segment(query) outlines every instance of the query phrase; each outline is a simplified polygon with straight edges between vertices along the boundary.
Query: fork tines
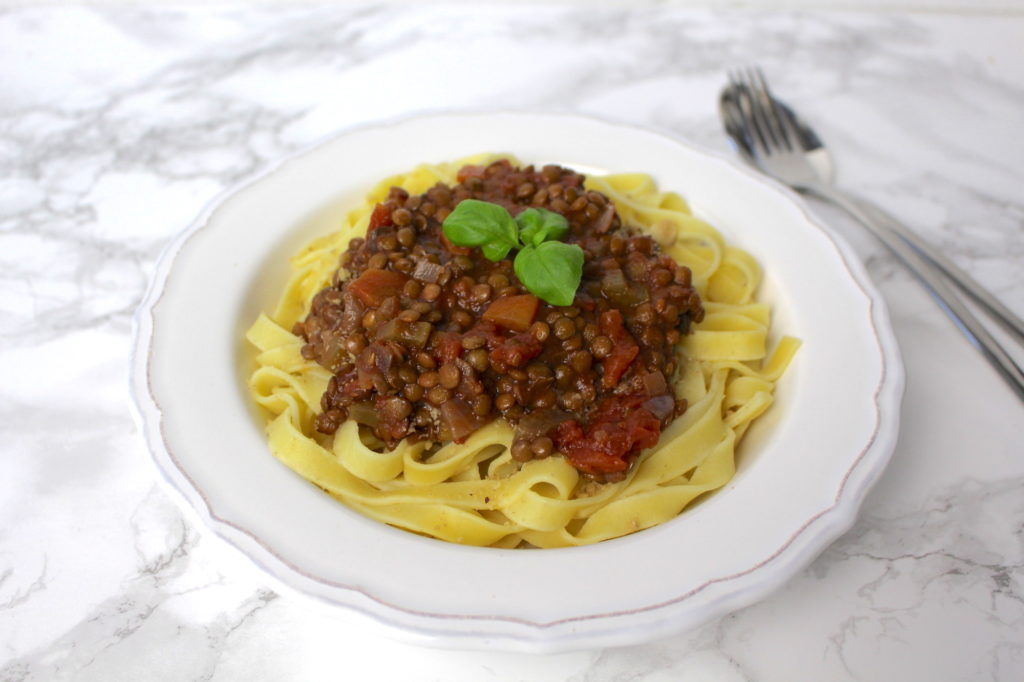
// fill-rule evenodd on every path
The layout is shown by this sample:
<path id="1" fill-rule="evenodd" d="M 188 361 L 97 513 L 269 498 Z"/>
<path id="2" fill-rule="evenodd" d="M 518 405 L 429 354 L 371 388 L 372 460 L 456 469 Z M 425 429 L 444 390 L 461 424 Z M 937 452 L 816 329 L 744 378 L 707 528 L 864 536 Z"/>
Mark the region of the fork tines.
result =
<path id="1" fill-rule="evenodd" d="M 753 141 L 761 146 L 767 154 L 776 151 L 792 151 L 796 150 L 797 134 L 796 127 L 788 114 L 779 106 L 777 101 L 772 95 L 763 72 L 757 66 L 731 70 L 728 74 L 729 83 L 734 92 L 744 126 L 753 133 Z"/>

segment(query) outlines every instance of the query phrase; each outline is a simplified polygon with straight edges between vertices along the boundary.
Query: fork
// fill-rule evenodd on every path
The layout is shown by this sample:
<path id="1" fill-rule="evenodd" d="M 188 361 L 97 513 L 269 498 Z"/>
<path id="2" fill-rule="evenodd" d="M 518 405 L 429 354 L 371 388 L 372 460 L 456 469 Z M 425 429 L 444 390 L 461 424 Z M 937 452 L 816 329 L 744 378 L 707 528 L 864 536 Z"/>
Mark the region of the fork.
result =
<path id="1" fill-rule="evenodd" d="M 773 96 L 760 69 L 754 68 L 729 73 L 729 85 L 722 94 L 720 104 L 727 131 L 736 142 L 746 160 L 762 171 L 796 190 L 828 201 L 840 207 L 864 225 L 892 251 L 917 278 L 959 329 L 986 358 L 1024 402 L 1024 372 L 950 287 L 944 275 L 971 295 L 1013 334 L 1018 342 L 1024 342 L 1024 323 L 967 275 L 909 230 L 887 216 L 884 222 L 873 217 L 878 212 L 836 189 L 831 182 L 831 164 L 827 151 L 813 131 L 797 118 L 793 111 Z"/>

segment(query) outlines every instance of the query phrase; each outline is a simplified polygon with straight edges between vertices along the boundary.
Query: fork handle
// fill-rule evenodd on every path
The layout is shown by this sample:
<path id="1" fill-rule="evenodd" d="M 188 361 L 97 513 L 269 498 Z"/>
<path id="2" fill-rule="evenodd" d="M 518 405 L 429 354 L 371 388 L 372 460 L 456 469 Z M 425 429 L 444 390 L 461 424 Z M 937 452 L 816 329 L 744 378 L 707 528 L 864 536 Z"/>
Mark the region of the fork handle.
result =
<path id="1" fill-rule="evenodd" d="M 902 239 L 907 242 L 945 273 L 949 280 L 970 296 L 1006 329 L 1018 343 L 1024 345 L 1024 321 L 988 291 L 969 274 L 961 269 L 940 251 L 934 247 L 882 209 L 859 198 L 846 197 L 856 202 L 862 211 L 871 214 Z"/>
<path id="2" fill-rule="evenodd" d="M 801 188 L 806 192 L 828 201 L 840 207 L 865 226 L 890 249 L 919 280 L 967 339 L 977 348 L 1015 392 L 1020 400 L 1024 403 L 1024 372 L 949 286 L 941 273 L 924 254 L 885 224 L 872 218 L 856 201 L 846 195 L 831 188 L 819 185 L 807 185 Z"/>

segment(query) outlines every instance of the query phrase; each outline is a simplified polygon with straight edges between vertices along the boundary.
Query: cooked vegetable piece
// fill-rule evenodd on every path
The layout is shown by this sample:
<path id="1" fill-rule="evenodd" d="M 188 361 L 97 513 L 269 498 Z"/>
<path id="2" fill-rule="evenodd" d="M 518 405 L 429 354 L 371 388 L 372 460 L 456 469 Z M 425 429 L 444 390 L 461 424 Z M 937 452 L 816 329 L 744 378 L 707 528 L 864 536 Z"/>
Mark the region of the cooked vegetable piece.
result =
<path id="1" fill-rule="evenodd" d="M 354 421 L 358 423 L 373 427 L 378 424 L 378 413 L 371 404 L 360 402 L 352 404 L 349 408 L 349 417 Z"/>
<path id="2" fill-rule="evenodd" d="M 605 388 L 611 388 L 617 385 L 622 376 L 639 353 L 639 347 L 623 326 L 622 316 L 619 310 L 613 309 L 602 313 L 600 320 L 601 331 L 612 340 L 614 345 L 610 354 L 603 362 L 603 373 L 602 384 Z"/>
<path id="3" fill-rule="evenodd" d="M 535 296 L 528 294 L 500 298 L 491 303 L 483 315 L 483 319 L 489 320 L 502 327 L 519 332 L 526 332 L 535 319 L 540 300 Z"/>
<path id="4" fill-rule="evenodd" d="M 378 329 L 375 336 L 377 340 L 394 341 L 416 348 L 423 348 L 428 342 L 432 329 L 431 324 L 424 322 L 410 322 L 397 318 L 389 321 Z"/>
<path id="5" fill-rule="evenodd" d="M 593 474 L 613 474 L 625 471 L 629 466 L 631 457 L 638 455 L 641 450 L 655 445 L 659 439 L 661 428 L 660 420 L 644 407 L 644 398 L 640 396 L 613 396 L 603 401 L 588 426 L 582 427 L 574 420 L 563 422 L 556 428 L 554 440 L 556 445 L 579 470 Z"/>
<path id="6" fill-rule="evenodd" d="M 453 399 L 441 404 L 439 409 L 441 422 L 450 432 L 452 440 L 457 443 L 461 443 L 484 423 L 473 411 L 471 407 L 464 401 L 460 399 Z"/>
<path id="7" fill-rule="evenodd" d="M 408 278 L 400 273 L 386 270 L 368 269 L 349 285 L 349 289 L 364 305 L 373 306 L 378 306 L 387 298 L 399 295 Z"/>
<path id="8" fill-rule="evenodd" d="M 368 228 L 368 232 L 372 232 L 380 227 L 392 225 L 391 209 L 383 204 L 377 204 L 372 212 Z"/>

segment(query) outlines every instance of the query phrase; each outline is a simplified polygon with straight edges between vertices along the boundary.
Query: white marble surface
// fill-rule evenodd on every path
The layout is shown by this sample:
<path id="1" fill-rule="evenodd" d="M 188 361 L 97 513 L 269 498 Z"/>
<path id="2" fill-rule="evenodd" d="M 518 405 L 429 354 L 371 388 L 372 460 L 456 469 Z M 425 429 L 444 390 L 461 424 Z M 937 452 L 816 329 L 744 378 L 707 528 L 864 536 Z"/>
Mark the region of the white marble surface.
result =
<path id="1" fill-rule="evenodd" d="M 420 649 L 377 638 L 356 621 L 311 610 L 302 602 L 273 593 L 257 571 L 190 525 L 161 484 L 128 411 L 127 370 L 132 317 L 161 249 L 216 194 L 281 156 L 345 126 L 424 110 L 484 108 L 578 111 L 650 126 L 725 150 L 714 102 L 726 68 L 755 61 L 765 67 L 779 91 L 812 120 L 838 155 L 842 184 L 881 204 L 948 252 L 1019 314 L 1024 314 L 1024 134 L 1024 18 L 994 14 L 752 13 L 661 7 L 641 10 L 462 5 L 445 8 L 239 7 L 11 9 L 0 11 L 0 515 L 0 680 L 649 680 L 807 681 L 836 680 L 1021 680 L 1024 669 L 1024 408 L 915 284 L 874 242 L 840 214 L 814 208 L 852 242 L 888 301 L 909 372 L 901 439 L 892 464 L 868 498 L 857 526 L 773 597 L 690 633 L 639 647 L 542 657 Z"/>

